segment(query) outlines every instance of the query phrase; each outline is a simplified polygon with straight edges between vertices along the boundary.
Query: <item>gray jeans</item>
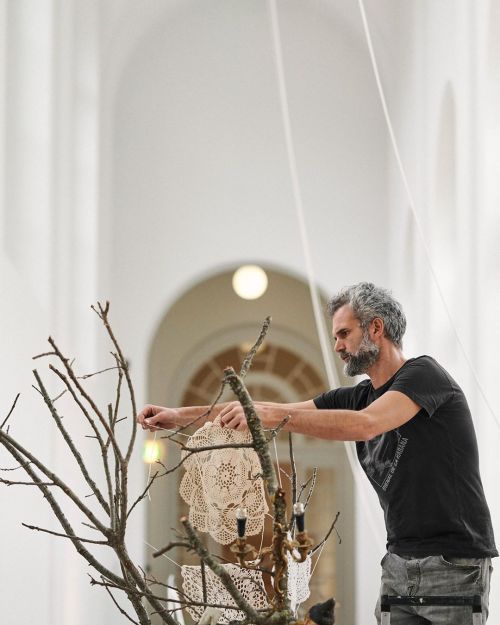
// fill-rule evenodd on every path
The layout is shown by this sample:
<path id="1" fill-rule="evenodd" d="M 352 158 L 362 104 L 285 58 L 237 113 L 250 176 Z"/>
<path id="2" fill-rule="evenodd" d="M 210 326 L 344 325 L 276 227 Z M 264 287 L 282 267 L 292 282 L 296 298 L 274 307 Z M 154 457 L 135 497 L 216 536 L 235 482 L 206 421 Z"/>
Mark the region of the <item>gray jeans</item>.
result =
<path id="1" fill-rule="evenodd" d="M 490 583 L 492 568 L 490 558 L 447 558 L 440 556 L 430 556 L 421 558 L 403 557 L 388 552 L 381 561 L 382 575 L 380 595 L 441 595 L 445 596 L 478 594 L 482 596 L 483 624 L 487 621 Z M 391 625 L 470 625 L 472 621 L 472 611 L 470 607 L 414 606 L 392 606 L 391 611 Z M 381 621 L 380 596 L 374 613 L 379 625 Z"/>

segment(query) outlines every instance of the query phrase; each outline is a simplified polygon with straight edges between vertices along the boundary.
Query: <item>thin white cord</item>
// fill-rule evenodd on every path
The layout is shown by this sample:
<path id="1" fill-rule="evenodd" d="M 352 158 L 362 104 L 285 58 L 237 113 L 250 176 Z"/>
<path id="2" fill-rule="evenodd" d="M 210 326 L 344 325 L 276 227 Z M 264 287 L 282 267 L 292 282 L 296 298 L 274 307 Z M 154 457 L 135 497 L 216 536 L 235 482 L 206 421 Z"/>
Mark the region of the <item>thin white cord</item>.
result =
<path id="1" fill-rule="evenodd" d="M 315 569 L 318 563 L 324 549 L 326 545 L 326 541 L 321 547 L 318 555 L 315 562 L 311 572 L 311 577 L 313 576 Z"/>
<path id="2" fill-rule="evenodd" d="M 430 272 L 447 317 L 461 351 L 471 372 L 481 396 L 491 415 L 496 425 L 500 430 L 500 420 L 489 401 L 483 388 L 473 364 L 463 344 L 453 319 L 431 259 L 430 251 L 427 245 L 423 230 L 415 205 L 406 174 L 400 155 L 387 105 L 384 91 L 382 86 L 367 19 L 363 0 L 358 0 L 366 39 L 380 99 L 387 127 L 395 157 L 407 196 L 409 204 L 426 257 Z"/>
<path id="3" fill-rule="evenodd" d="M 333 364 L 330 346 L 326 333 L 315 276 L 304 214 L 301 190 L 298 176 L 295 153 L 291 129 L 290 117 L 282 54 L 282 46 L 276 4 L 276 0 L 269 0 L 269 3 L 275 60 L 283 125 L 293 194 L 305 260 L 307 276 L 317 331 L 329 385 L 332 389 L 341 386 Z M 353 443 L 345 442 L 344 445 L 352 473 L 361 496 L 361 500 L 371 528 L 381 550 L 383 550 L 384 542 L 376 523 L 373 511 L 369 504 L 366 492 L 367 484 L 358 464 Z"/>
<path id="4" fill-rule="evenodd" d="M 279 484 L 280 488 L 282 488 L 281 471 L 278 456 L 276 441 L 276 438 L 273 438 L 273 442 L 275 455 L 277 467 L 277 471 Z"/>
<path id="5" fill-rule="evenodd" d="M 151 478 L 152 468 L 152 462 L 150 462 L 149 465 L 149 469 L 148 473 L 147 484 L 149 484 Z M 147 493 L 149 502 L 151 503 L 152 500 L 151 495 L 151 490 L 149 487 Z M 155 431 L 153 440 L 155 443 L 157 435 L 157 431 Z"/>
<path id="6" fill-rule="evenodd" d="M 181 565 L 177 562 L 165 554 L 162 554 L 161 558 L 162 557 L 166 558 L 167 560 L 179 568 L 182 568 L 182 565 Z M 154 551 L 158 551 L 159 550 L 146 541 L 143 541 L 144 543 Z"/>

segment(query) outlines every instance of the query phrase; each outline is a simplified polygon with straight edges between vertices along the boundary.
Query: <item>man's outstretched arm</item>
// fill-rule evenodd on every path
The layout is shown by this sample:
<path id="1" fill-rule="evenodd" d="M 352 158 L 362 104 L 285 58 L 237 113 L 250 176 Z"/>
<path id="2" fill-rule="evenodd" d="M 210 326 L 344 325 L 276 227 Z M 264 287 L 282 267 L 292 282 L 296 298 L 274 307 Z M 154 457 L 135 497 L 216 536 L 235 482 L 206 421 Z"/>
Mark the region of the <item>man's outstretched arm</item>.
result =
<path id="1" fill-rule="evenodd" d="M 265 428 L 276 428 L 288 414 L 290 418 L 284 428 L 285 430 L 330 440 L 358 441 L 369 440 L 387 431 L 395 429 L 411 419 L 420 411 L 420 406 L 400 391 L 388 391 L 365 409 L 358 411 L 350 410 L 316 409 L 313 399 L 299 404 L 278 404 L 262 403 L 255 406 Z M 231 402 L 220 410 L 221 423 L 232 429 L 242 430 L 246 428 L 246 418 L 239 402 Z"/>
<path id="2" fill-rule="evenodd" d="M 138 422 L 144 430 L 155 431 L 159 429 L 174 429 L 178 427 L 182 427 L 194 422 L 198 428 L 208 420 L 214 420 L 225 409 L 230 406 L 237 406 L 241 409 L 239 402 L 225 402 L 227 403 L 216 404 L 208 416 L 206 414 L 211 406 L 192 406 L 188 407 L 172 408 L 149 404 L 144 407 L 136 417 Z M 281 414 L 288 409 L 306 408 L 315 409 L 314 401 L 310 401 L 287 404 L 277 404 L 269 402 L 255 402 L 254 404 L 259 415 L 266 407 L 270 408 L 274 407 L 277 413 Z M 241 410 L 244 422 L 239 429 L 246 429 L 246 421 Z"/>

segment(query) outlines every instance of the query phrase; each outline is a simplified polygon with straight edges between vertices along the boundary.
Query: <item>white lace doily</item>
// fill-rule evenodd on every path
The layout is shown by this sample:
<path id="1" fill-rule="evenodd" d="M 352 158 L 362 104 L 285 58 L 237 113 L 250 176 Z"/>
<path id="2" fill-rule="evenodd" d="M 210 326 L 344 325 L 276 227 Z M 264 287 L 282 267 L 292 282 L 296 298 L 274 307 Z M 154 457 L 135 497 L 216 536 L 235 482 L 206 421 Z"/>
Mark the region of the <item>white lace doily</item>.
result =
<path id="1" fill-rule="evenodd" d="M 268 510 L 261 478 L 254 479 L 262 470 L 255 450 L 249 448 L 233 449 L 228 448 L 197 453 L 187 458 L 183 465 L 186 471 L 181 482 L 179 492 L 190 508 L 189 519 L 192 525 L 200 531 L 207 532 L 220 544 L 229 544 L 237 538 L 237 527 L 235 515 L 237 508 L 246 508 L 248 517 L 246 528 L 247 535 L 256 535 L 263 529 L 264 515 Z M 221 426 L 217 418 L 214 422 L 207 422 L 192 435 L 187 443 L 187 447 L 195 448 L 233 443 L 238 444 L 251 442 L 251 435 L 248 431 L 240 432 Z"/>
<path id="2" fill-rule="evenodd" d="M 268 605 L 261 572 L 246 570 L 232 564 L 226 564 L 222 566 L 227 570 L 236 586 L 247 602 L 256 610 L 268 608 Z M 184 565 L 180 568 L 183 581 L 183 590 L 189 599 L 196 602 L 203 602 L 203 594 L 201 572 L 201 566 L 192 566 Z M 207 596 L 207 604 L 234 605 L 234 601 L 220 580 L 207 566 L 205 572 Z M 234 620 L 242 620 L 245 616 L 239 609 L 223 609 L 218 622 L 226 624 Z M 197 623 L 205 610 L 203 606 L 194 606 L 185 608 Z"/>
<path id="3" fill-rule="evenodd" d="M 291 603 L 291 608 L 293 612 L 298 605 L 304 602 L 310 595 L 309 583 L 311 575 L 311 556 L 307 557 L 304 562 L 296 562 L 293 558 L 290 553 L 287 553 L 288 565 L 288 597 Z"/>

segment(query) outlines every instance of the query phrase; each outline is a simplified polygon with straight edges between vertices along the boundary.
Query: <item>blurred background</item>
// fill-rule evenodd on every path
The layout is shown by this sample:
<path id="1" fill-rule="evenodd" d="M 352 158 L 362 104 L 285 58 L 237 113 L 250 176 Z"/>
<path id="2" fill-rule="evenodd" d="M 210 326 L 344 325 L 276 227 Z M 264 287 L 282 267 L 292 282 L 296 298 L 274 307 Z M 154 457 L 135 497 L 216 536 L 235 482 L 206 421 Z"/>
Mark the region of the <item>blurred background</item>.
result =
<path id="1" fill-rule="evenodd" d="M 324 303 L 338 288 L 365 279 L 391 289 L 408 314 L 405 355 L 432 354 L 463 386 L 472 408 L 479 442 L 483 480 L 498 540 L 500 529 L 499 463 L 500 423 L 495 393 L 498 374 L 500 291 L 500 2 L 496 0 L 365 0 L 365 7 L 387 103 L 416 210 L 413 214 L 390 141 L 378 93 L 358 3 L 351 0 L 277 0 L 283 68 L 306 229 L 299 225 L 284 131 L 270 7 L 265 0 L 0 0 L 0 317 L 1 357 L 0 415 L 7 414 L 17 391 L 22 393 L 11 422 L 11 433 L 42 457 L 69 482 L 78 483 L 77 466 L 57 434 L 38 394 L 32 388 L 33 355 L 46 350 L 45 338 L 51 333 L 83 374 L 109 365 L 109 346 L 90 305 L 98 300 L 111 300 L 111 322 L 129 360 L 139 404 L 209 403 L 216 393 L 222 367 L 239 363 L 266 315 L 273 315 L 272 329 L 248 379 L 252 394 L 259 399 L 293 401 L 313 397 L 328 387 L 307 279 L 304 235 L 311 251 L 314 282 Z M 22 528 L 21 521 L 58 530 L 44 501 L 32 488 L 0 486 L 0 592 L 2 625 L 117 625 L 125 622 L 102 589 L 90 588 L 87 567 L 69 543 Z M 368 485 L 356 486 L 342 445 L 295 437 L 299 476 L 320 472 L 308 519 L 309 531 L 320 539 L 338 510 L 341 545 L 333 536 L 314 573 L 313 599 L 337 596 L 339 625 L 370 625 L 379 586 L 379 562 L 384 552 L 382 513 Z M 157 486 L 131 520 L 129 547 L 134 559 L 163 579 L 179 570 L 171 561 L 152 562 L 151 551 L 167 544 L 182 508 L 175 479 Z M 231 284 L 235 270 L 255 264 L 267 274 L 267 289 L 254 300 L 238 295 Z M 141 431 L 131 470 L 131 490 L 139 494 L 151 469 L 143 460 Z M 114 379 L 102 378 L 89 387 L 104 403 L 114 394 Z M 493 574 L 490 622 L 500 619 L 500 578 Z M 79 440 L 91 466 L 100 456 L 83 431 Z M 284 470 L 289 462 L 286 440 L 276 449 Z M 164 445 L 162 459 L 169 465 L 176 452 Z M 0 449 L 0 468 L 13 465 Z M 35 361 L 44 377 L 47 363 Z"/>

